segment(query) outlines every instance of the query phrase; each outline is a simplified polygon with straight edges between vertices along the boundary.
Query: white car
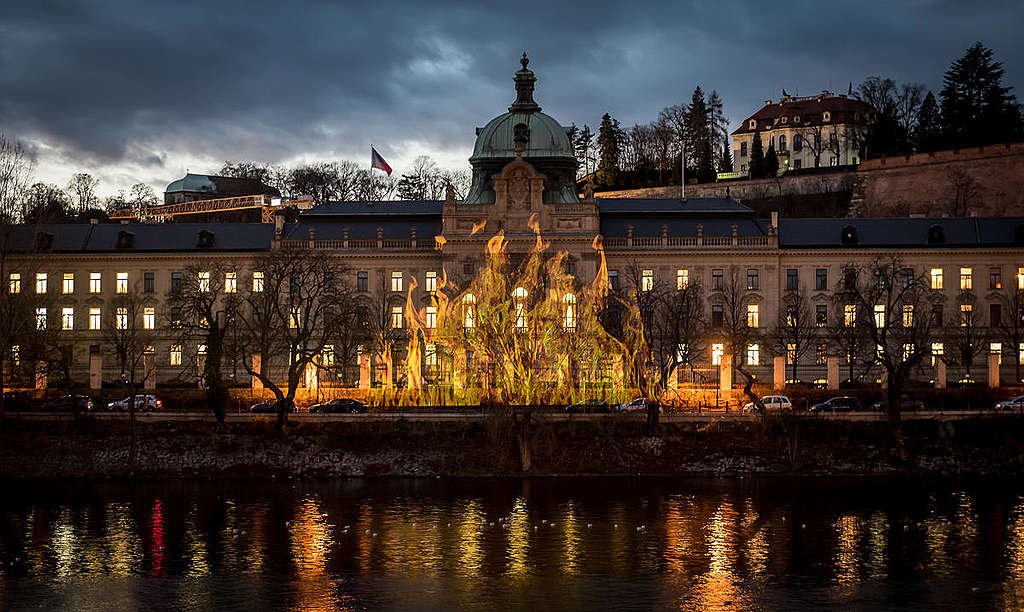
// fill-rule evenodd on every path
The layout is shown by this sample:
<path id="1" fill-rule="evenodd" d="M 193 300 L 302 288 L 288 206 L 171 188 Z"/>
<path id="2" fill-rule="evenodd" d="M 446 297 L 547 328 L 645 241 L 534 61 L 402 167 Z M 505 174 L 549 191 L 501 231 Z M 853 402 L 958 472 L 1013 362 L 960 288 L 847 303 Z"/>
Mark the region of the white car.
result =
<path id="1" fill-rule="evenodd" d="M 644 398 L 640 397 L 626 403 L 617 406 L 616 410 L 619 412 L 623 412 L 646 411 L 648 408 L 648 401 Z"/>
<path id="2" fill-rule="evenodd" d="M 135 395 L 135 411 L 153 411 L 162 409 L 162 401 L 155 396 L 150 394 L 144 395 Z M 129 407 L 130 398 L 126 397 L 120 400 L 112 402 L 107 405 L 108 410 L 117 411 L 128 411 Z"/>
<path id="3" fill-rule="evenodd" d="M 785 396 L 772 395 L 762 397 L 761 400 L 768 412 L 792 412 L 792 404 L 789 398 Z M 758 409 L 757 405 L 753 402 L 749 402 L 743 406 L 743 412 L 748 413 L 756 413 Z"/>
<path id="4" fill-rule="evenodd" d="M 994 409 L 999 410 L 1024 410 L 1024 396 L 1018 396 L 1012 399 L 999 402 L 995 404 Z"/>

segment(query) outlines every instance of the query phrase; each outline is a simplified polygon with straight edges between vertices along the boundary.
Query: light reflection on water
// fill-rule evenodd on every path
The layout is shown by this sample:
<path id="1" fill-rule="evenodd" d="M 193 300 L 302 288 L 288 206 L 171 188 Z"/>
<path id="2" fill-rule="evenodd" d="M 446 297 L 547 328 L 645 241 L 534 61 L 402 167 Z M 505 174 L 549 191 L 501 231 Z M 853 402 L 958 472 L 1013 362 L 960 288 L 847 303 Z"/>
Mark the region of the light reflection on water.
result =
<path id="1" fill-rule="evenodd" d="M 289 482 L 8 483 L 0 507 L 0 607 L 190 607 L 242 610 L 264 605 L 287 609 L 448 608 L 454 607 L 544 609 L 680 607 L 684 609 L 819 608 L 824 606 L 1016 608 L 1024 601 L 1024 485 L 1003 482 L 973 485 L 859 481 L 647 479 L 519 480 L 426 480 Z"/>

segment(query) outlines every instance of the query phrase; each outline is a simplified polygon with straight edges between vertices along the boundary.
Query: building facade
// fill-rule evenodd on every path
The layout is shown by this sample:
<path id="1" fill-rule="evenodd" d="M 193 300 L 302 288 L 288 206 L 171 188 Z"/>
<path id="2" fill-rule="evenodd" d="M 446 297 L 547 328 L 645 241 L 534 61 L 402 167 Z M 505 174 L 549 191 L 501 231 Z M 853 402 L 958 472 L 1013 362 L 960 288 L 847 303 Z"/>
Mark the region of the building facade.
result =
<path id="1" fill-rule="evenodd" d="M 1024 291 L 1024 218 L 802 219 L 758 218 L 750 208 L 730 199 L 602 199 L 575 190 L 575 159 L 564 128 L 533 101 L 534 74 L 524 65 L 515 75 L 517 97 L 510 109 L 479 129 L 472 159 L 473 182 L 466 200 L 415 201 L 323 203 L 301 213 L 296 222 L 246 223 L 106 224 L 21 226 L 8 237 L 4 264 L 6 291 L 38 295 L 48 312 L 34 312 L 66 338 L 73 379 L 93 387 L 115 383 L 121 376 L 105 331 L 112 323 L 118 297 L 132 291 L 141 295 L 143 326 L 154 333 L 145 381 L 151 385 L 194 385 L 201 372 L 202 346 L 183 343 L 175 332 L 170 301 L 194 270 L 216 269 L 228 293 L 251 293 L 263 282 L 258 258 L 283 249 L 304 249 L 334 264 L 367 309 L 381 307 L 397 331 L 410 326 L 409 304 L 430 313 L 440 282 L 468 283 L 486 263 L 487 244 L 500 234 L 511 262 L 520 261 L 542 242 L 562 259 L 562 268 L 580 291 L 605 275 L 611 292 L 625 295 L 635 289 L 700 287 L 706 329 L 696 360 L 713 366 L 728 353 L 762 380 L 771 380 L 776 356 L 789 356 L 772 331 L 784 322 L 791 297 L 799 294 L 813 317 L 811 349 L 798 356 L 798 379 L 809 381 L 825 380 L 828 357 L 844 357 L 825 331 L 843 317 L 836 291 L 849 268 L 870 269 L 875 261 L 894 261 L 928 283 L 931 316 L 939 315 L 933 338 L 921 339 L 935 355 L 950 355 L 945 346 L 959 329 L 969 303 L 980 365 L 989 351 L 1000 354 L 1005 381 L 1012 377 L 1022 352 L 1005 338 L 1006 321 L 1020 321 L 1021 312 L 1010 311 L 1017 292 Z M 385 360 L 366 347 L 352 356 L 352 373 L 335 381 L 341 384 L 367 383 L 366 370 L 378 381 L 402 382 L 408 340 L 402 340 Z M 729 288 L 738 287 L 745 324 L 754 330 L 745 346 L 727 347 L 721 332 Z M 434 352 L 431 325 L 425 325 L 422 368 L 428 381 L 447 382 Z M 244 387 L 252 381 L 236 362 L 225 375 Z M 7 346 L 5 368 L 17 362 L 17 351 Z M 925 367 L 915 375 L 927 381 L 934 371 Z M 966 376 L 951 365 L 950 381 Z M 876 381 L 878 370 L 856 375 Z"/>
<path id="2" fill-rule="evenodd" d="M 754 138 L 760 138 L 765 152 L 773 145 L 779 160 L 779 172 L 827 166 L 856 165 L 860 162 L 866 131 L 876 112 L 868 103 L 826 91 L 816 96 L 796 97 L 784 94 L 777 103 L 767 100 L 762 108 L 744 120 L 739 128 L 733 132 L 733 172 L 748 174 Z"/>

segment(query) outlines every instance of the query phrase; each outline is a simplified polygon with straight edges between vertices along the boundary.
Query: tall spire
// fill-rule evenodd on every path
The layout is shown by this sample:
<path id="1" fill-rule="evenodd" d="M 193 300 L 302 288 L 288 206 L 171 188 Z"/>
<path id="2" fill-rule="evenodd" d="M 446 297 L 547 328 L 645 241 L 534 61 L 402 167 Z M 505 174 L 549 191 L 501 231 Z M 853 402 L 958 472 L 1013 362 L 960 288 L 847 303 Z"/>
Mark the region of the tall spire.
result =
<path id="1" fill-rule="evenodd" d="M 515 73 L 515 84 L 517 95 L 515 102 L 509 108 L 509 112 L 533 112 L 540 111 L 541 107 L 533 100 L 533 92 L 536 79 L 534 73 L 527 68 L 529 61 L 526 53 L 524 52 L 520 61 L 523 68 Z"/>

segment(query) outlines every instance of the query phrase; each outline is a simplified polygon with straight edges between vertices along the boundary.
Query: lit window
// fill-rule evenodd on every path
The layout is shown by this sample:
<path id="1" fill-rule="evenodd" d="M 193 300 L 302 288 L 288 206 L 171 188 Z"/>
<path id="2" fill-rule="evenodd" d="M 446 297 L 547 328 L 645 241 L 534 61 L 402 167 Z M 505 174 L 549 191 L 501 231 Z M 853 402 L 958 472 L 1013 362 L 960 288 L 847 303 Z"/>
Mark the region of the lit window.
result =
<path id="1" fill-rule="evenodd" d="M 936 364 L 936 360 L 942 357 L 944 353 L 944 347 L 943 343 L 939 342 L 940 343 L 931 343 L 931 364 L 934 365 Z"/>
<path id="2" fill-rule="evenodd" d="M 225 272 L 225 281 L 224 292 L 230 294 L 237 292 L 237 276 L 236 272 Z"/>
<path id="3" fill-rule="evenodd" d="M 207 345 L 203 344 L 199 344 L 198 346 L 197 344 L 197 356 L 201 357 L 206 356 L 207 352 Z"/>
<path id="4" fill-rule="evenodd" d="M 89 292 L 95 294 L 101 293 L 102 289 L 102 273 L 98 272 L 90 273 L 90 283 Z"/>
<path id="5" fill-rule="evenodd" d="M 885 325 L 885 304 L 876 304 L 873 309 L 874 313 L 874 321 L 877 328 L 883 328 Z"/>
<path id="6" fill-rule="evenodd" d="M 436 328 L 437 310 L 437 306 L 427 306 L 425 310 L 425 325 L 427 329 L 432 329 Z"/>
<path id="7" fill-rule="evenodd" d="M 844 326 L 849 327 L 853 327 L 856 323 L 856 319 L 857 309 L 856 305 L 848 304 L 844 306 Z"/>
<path id="8" fill-rule="evenodd" d="M 47 327 L 47 309 L 44 307 L 36 308 L 36 325 L 38 330 L 45 330 Z"/>
<path id="9" fill-rule="evenodd" d="M 747 305 L 747 326 L 753 328 L 757 328 L 759 325 L 759 305 Z"/>
<path id="10" fill-rule="evenodd" d="M 821 344 L 816 347 L 816 365 L 827 365 L 828 349 L 828 344 Z"/>
<path id="11" fill-rule="evenodd" d="M 515 314 L 515 324 L 518 330 L 525 330 L 527 326 L 526 311 L 526 300 L 528 293 L 523 287 L 517 287 L 513 293 L 513 299 Z"/>
<path id="12" fill-rule="evenodd" d="M 1018 290 L 1024 290 L 1024 268 L 1018 268 L 1017 275 L 1017 286 Z"/>
<path id="13" fill-rule="evenodd" d="M 816 327 L 822 328 L 827 326 L 828 322 L 827 305 L 819 304 L 815 306 L 815 323 Z"/>
<path id="14" fill-rule="evenodd" d="M 680 364 L 686 363 L 687 359 L 688 349 L 688 344 L 682 343 L 677 345 L 676 350 L 676 362 Z"/>
<path id="15" fill-rule="evenodd" d="M 682 290 L 688 286 L 689 275 L 687 269 L 677 269 L 677 290 Z"/>
<path id="16" fill-rule="evenodd" d="M 972 276 L 972 268 L 966 267 L 960 267 L 960 290 L 971 290 L 973 285 Z"/>
<path id="17" fill-rule="evenodd" d="M 1001 268 L 990 268 L 990 289 L 1002 289 L 1001 280 Z"/>
<path id="18" fill-rule="evenodd" d="M 755 366 L 759 365 L 759 344 L 749 344 L 747 347 L 746 363 L 751 366 Z"/>
<path id="19" fill-rule="evenodd" d="M 575 330 L 577 322 L 576 301 L 576 295 L 569 293 L 563 297 L 563 327 L 567 330 Z"/>
<path id="20" fill-rule="evenodd" d="M 21 292 L 21 277 L 20 273 L 11 273 L 9 276 L 9 293 L 16 294 Z"/>
<path id="21" fill-rule="evenodd" d="M 12 345 L 10 348 L 11 361 L 13 365 L 18 366 L 20 365 L 20 345 Z"/>
<path id="22" fill-rule="evenodd" d="M 101 308 L 93 307 L 89 309 L 89 330 L 101 330 L 101 319 L 102 313 Z"/>
<path id="23" fill-rule="evenodd" d="M 646 269 L 642 270 L 641 285 L 641 290 L 645 292 L 651 291 L 653 289 L 654 281 L 654 274 L 652 269 Z"/>
<path id="24" fill-rule="evenodd" d="M 324 366 L 335 366 L 335 351 L 333 345 L 325 345 L 322 351 L 321 360 L 321 364 Z"/>
<path id="25" fill-rule="evenodd" d="M 62 310 L 61 326 L 62 330 L 74 330 L 74 307 L 64 307 Z"/>
<path id="26" fill-rule="evenodd" d="M 116 285 L 115 289 L 117 294 L 126 294 L 128 291 L 128 272 L 117 272 L 116 275 Z"/>
<path id="27" fill-rule="evenodd" d="M 62 293 L 67 294 L 74 293 L 74 273 L 64 273 L 62 281 Z"/>
<path id="28" fill-rule="evenodd" d="M 476 299 L 473 294 L 469 293 L 462 298 L 463 312 L 463 327 L 466 329 L 470 329 L 475 327 L 475 311 Z"/>
<path id="29" fill-rule="evenodd" d="M 902 311 L 903 312 L 902 321 L 904 327 L 912 327 L 914 324 L 914 305 L 904 305 Z"/>
<path id="30" fill-rule="evenodd" d="M 117 307 L 115 314 L 115 325 L 116 329 L 121 330 L 126 330 L 128 327 L 128 313 L 127 308 L 123 307 Z"/>
<path id="31" fill-rule="evenodd" d="M 47 280 L 48 276 L 47 273 L 37 273 L 36 276 L 35 292 L 38 294 L 45 294 L 47 291 Z"/>
<path id="32" fill-rule="evenodd" d="M 252 292 L 263 292 L 264 288 L 264 273 L 261 271 L 254 271 L 252 274 Z"/>
<path id="33" fill-rule="evenodd" d="M 401 306 L 393 306 L 391 309 L 391 328 L 396 329 L 401 329 L 403 326 L 403 314 Z"/>
<path id="34" fill-rule="evenodd" d="M 931 268 L 930 273 L 931 289 L 936 290 L 941 290 L 943 287 L 943 273 L 941 268 Z"/>
<path id="35" fill-rule="evenodd" d="M 905 361 L 910 359 L 913 354 L 915 350 L 915 345 L 911 343 L 903 343 L 903 360 Z"/>
<path id="36" fill-rule="evenodd" d="M 437 288 L 437 273 L 432 271 L 428 271 L 425 275 L 425 290 L 430 293 L 436 292 Z"/>
<path id="37" fill-rule="evenodd" d="M 426 343 L 424 347 L 424 364 L 429 367 L 437 366 L 437 354 L 436 345 L 432 343 Z"/>
<path id="38" fill-rule="evenodd" d="M 1002 352 L 1002 347 L 1001 343 L 997 342 L 990 342 L 989 353 L 994 354 L 998 356 L 998 361 L 997 359 L 998 366 L 1002 364 L 1001 356 Z"/>
<path id="39" fill-rule="evenodd" d="M 391 271 L 391 292 L 399 292 L 403 291 L 403 273 L 400 271 Z"/>
<path id="40" fill-rule="evenodd" d="M 292 306 L 289 311 L 289 327 L 293 329 L 298 328 L 300 324 L 301 312 L 301 308 L 298 306 Z"/>
<path id="41" fill-rule="evenodd" d="M 198 287 L 200 292 L 209 292 L 210 290 L 211 272 L 198 272 Z"/>
<path id="42" fill-rule="evenodd" d="M 960 306 L 961 316 L 961 326 L 964 327 L 970 326 L 973 322 L 973 308 L 971 304 L 963 304 Z"/>
<path id="43" fill-rule="evenodd" d="M 155 329 L 155 307 L 145 307 L 143 315 L 144 325 L 144 329 L 149 330 Z"/>
<path id="44" fill-rule="evenodd" d="M 711 345 L 711 359 L 712 365 L 721 365 L 722 359 L 724 352 L 724 345 L 720 343 L 716 343 Z"/>
<path id="45" fill-rule="evenodd" d="M 170 354 L 169 361 L 170 365 L 175 366 L 180 366 L 181 364 L 182 350 L 181 345 L 170 345 Z"/>

